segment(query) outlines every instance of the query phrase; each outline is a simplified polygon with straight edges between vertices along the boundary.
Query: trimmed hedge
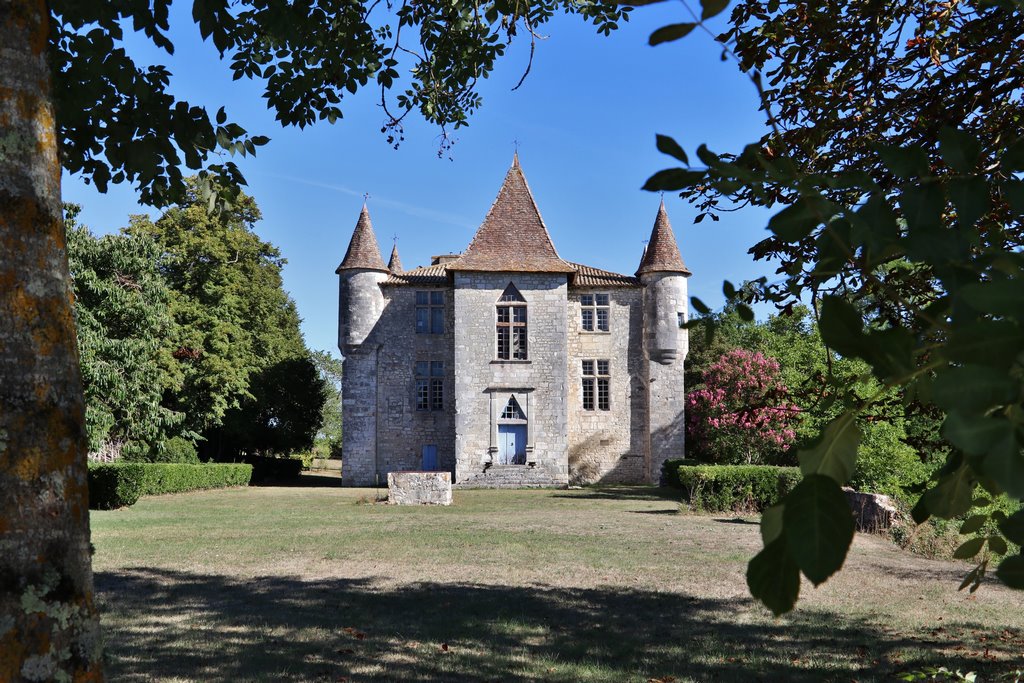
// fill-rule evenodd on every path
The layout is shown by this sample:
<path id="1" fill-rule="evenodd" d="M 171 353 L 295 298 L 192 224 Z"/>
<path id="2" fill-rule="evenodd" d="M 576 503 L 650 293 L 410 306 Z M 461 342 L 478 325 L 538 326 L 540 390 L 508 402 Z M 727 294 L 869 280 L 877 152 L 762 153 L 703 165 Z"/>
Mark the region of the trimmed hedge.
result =
<path id="1" fill-rule="evenodd" d="M 761 511 L 775 504 L 801 480 L 800 468 L 792 467 L 749 465 L 700 465 L 696 466 L 681 466 L 677 468 L 677 476 L 686 500 L 694 509 L 706 511 Z"/>
<path id="2" fill-rule="evenodd" d="M 675 488 L 681 488 L 678 471 L 680 466 L 696 466 L 700 464 L 697 460 L 685 458 L 679 459 L 670 459 L 663 462 L 660 483 L 663 486 L 669 486 Z"/>
<path id="3" fill-rule="evenodd" d="M 252 477 L 252 466 L 245 464 L 204 464 L 198 465 L 174 463 L 97 463 L 89 466 L 89 500 L 91 509 L 113 509 L 132 505 L 143 495 L 152 495 L 247 485 Z"/>

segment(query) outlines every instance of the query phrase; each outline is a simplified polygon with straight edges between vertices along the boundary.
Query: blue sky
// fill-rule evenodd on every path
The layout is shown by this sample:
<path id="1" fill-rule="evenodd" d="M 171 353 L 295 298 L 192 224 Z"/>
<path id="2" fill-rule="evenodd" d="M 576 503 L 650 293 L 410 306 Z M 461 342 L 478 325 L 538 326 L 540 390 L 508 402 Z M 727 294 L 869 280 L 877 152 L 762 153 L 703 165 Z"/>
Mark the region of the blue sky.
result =
<path id="1" fill-rule="evenodd" d="M 561 257 L 622 273 L 634 273 L 657 211 L 659 196 L 639 189 L 652 172 L 677 164 L 654 149 L 655 132 L 674 136 L 691 154 L 701 142 L 718 151 L 737 150 L 760 136 L 765 126 L 753 86 L 731 61 L 720 61 L 720 51 L 709 37 L 696 32 L 677 42 L 649 48 L 646 37 L 658 26 L 690 19 L 681 3 L 665 3 L 636 10 L 620 30 L 605 38 L 577 17 L 557 17 L 541 31 L 549 37 L 538 44 L 531 71 L 522 87 L 512 92 L 527 63 L 527 43 L 512 47 L 480 89 L 485 104 L 459 132 L 450 157 L 438 157 L 439 131 L 410 115 L 403 144 L 395 151 L 379 131 L 384 120 L 374 89 L 343 99 L 344 118 L 333 126 L 326 123 L 303 130 L 281 128 L 266 107 L 257 82 L 232 81 L 226 64 L 219 62 L 213 46 L 200 41 L 187 4 L 175 3 L 171 17 L 176 54 L 173 58 L 133 38 L 127 46 L 139 63 L 162 63 L 171 67 L 173 93 L 212 112 L 224 104 L 231 120 L 272 139 L 256 156 L 237 160 L 265 217 L 255 231 L 279 247 L 288 262 L 284 271 L 285 287 L 296 300 L 309 346 L 336 354 L 337 277 L 333 271 L 343 256 L 365 194 L 385 260 L 396 235 L 404 267 L 427 264 L 431 255 L 464 249 L 493 201 L 518 143 L 521 165 Z M 721 280 L 739 281 L 773 273 L 771 264 L 755 263 L 745 251 L 765 234 L 766 212 L 748 209 L 694 225 L 695 210 L 673 194 L 664 198 L 684 259 L 693 272 L 689 292 L 713 306 L 722 305 Z M 156 212 L 140 205 L 129 186 L 113 187 L 103 196 L 74 176 L 64 176 L 64 199 L 83 204 L 82 221 L 96 232 L 113 232 L 126 224 L 129 214 Z M 724 15 L 711 22 L 712 31 L 724 28 Z"/>

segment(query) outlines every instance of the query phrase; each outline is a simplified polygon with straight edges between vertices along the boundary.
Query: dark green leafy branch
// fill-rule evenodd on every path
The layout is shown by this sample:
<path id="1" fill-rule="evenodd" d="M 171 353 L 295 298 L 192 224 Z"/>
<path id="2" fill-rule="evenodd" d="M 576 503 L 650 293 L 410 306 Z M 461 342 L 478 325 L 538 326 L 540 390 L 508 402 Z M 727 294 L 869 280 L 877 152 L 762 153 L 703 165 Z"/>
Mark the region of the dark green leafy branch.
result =
<path id="1" fill-rule="evenodd" d="M 487 77 L 518 32 L 527 31 L 531 36 L 558 11 L 579 15 L 606 36 L 628 17 L 629 8 L 598 0 L 534 0 L 530 2 L 493 1 L 484 3 L 404 2 L 396 8 L 391 2 L 334 0 L 193 0 L 192 17 L 202 37 L 212 43 L 235 77 L 262 81 L 264 99 L 281 124 L 303 127 L 321 121 L 333 123 L 342 118 L 342 98 L 372 84 L 380 87 L 386 116 L 383 130 L 393 144 L 401 140 L 401 120 L 414 109 L 443 132 L 462 127 L 483 101 L 476 89 L 479 79 Z M 164 206 L 185 200 L 184 167 L 197 176 L 199 190 L 211 209 L 229 207 L 244 179 L 232 157 L 250 155 L 269 140 L 229 121 L 223 107 L 212 117 L 206 109 L 175 98 L 169 91 L 171 73 L 163 66 L 139 66 L 123 47 L 125 29 L 143 33 L 157 47 L 173 55 L 169 32 L 169 0 L 142 3 L 131 0 L 92 3 L 60 0 L 51 3 L 51 63 L 62 166 L 105 191 L 109 183 L 131 182 L 145 203 Z M 390 105 L 386 93 L 398 90 L 404 72 L 407 82 Z"/>
<path id="2" fill-rule="evenodd" d="M 1024 20 L 1015 2 L 994 2 L 923 6 L 894 2 L 888 12 L 853 5 L 749 0 L 734 7 L 731 29 L 717 38 L 753 78 L 773 130 L 738 154 L 718 155 L 702 146 L 696 152 L 704 167 L 691 169 L 681 145 L 667 136 L 657 137 L 657 148 L 685 165 L 653 174 L 644 189 L 679 192 L 701 210 L 698 220 L 721 209 L 721 202 L 777 207 L 767 226 L 771 235 L 750 250 L 757 257 L 778 261 L 780 281 L 762 285 L 752 298 L 786 308 L 808 297 L 815 303 L 822 340 L 839 356 L 864 360 L 887 392 L 898 391 L 908 409 L 944 414 L 942 436 L 951 451 L 946 465 L 926 484 L 913 516 L 919 523 L 931 516 L 954 519 L 990 505 L 990 495 L 1024 499 L 1024 241 L 1024 141 L 1020 134 Z M 846 411 L 798 455 L 805 479 L 762 523 L 766 548 L 749 563 L 748 580 L 752 593 L 777 614 L 790 610 L 797 600 L 801 572 L 817 585 L 840 568 L 853 535 L 841 491 L 855 465 L 859 437 L 855 418 L 875 401 L 846 395 Z M 960 531 L 975 535 L 956 551 L 957 558 L 981 558 L 960 587 L 975 590 L 985 576 L 991 555 L 1002 555 L 1023 538 L 1024 515 L 994 511 L 968 516 Z M 1007 586 L 1024 589 L 1024 555 L 1004 556 L 995 573 Z M 656 35 L 683 35 L 678 28 Z"/>

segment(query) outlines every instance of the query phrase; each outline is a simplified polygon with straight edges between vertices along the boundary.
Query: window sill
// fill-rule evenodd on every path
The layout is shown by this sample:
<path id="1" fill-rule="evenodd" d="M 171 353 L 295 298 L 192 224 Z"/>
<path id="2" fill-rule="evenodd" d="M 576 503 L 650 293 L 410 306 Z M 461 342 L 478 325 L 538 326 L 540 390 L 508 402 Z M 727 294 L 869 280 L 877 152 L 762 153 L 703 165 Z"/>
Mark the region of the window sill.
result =
<path id="1" fill-rule="evenodd" d="M 580 330 L 580 335 L 611 335 L 612 333 L 610 330 L 606 331 L 597 330 L 593 331 L 587 330 Z"/>
<path id="2" fill-rule="evenodd" d="M 506 360 L 502 359 L 496 359 L 491 361 L 490 360 L 490 364 L 506 365 L 525 364 L 531 364 L 533 360 L 527 359 L 520 360 L 516 359 L 510 359 Z"/>

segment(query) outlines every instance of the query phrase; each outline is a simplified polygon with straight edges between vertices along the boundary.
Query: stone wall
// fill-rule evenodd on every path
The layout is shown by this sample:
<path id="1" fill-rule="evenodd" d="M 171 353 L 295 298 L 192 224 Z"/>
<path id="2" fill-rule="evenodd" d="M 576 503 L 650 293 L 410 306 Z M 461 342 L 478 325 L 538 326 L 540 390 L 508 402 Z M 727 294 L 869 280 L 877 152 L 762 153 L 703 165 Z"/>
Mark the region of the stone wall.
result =
<path id="1" fill-rule="evenodd" d="M 574 483 L 617 482 L 639 483 L 647 480 L 647 366 L 643 348 L 643 288 L 615 288 L 611 289 L 573 288 L 569 291 L 568 314 L 568 424 L 570 481 Z M 606 359 L 610 361 L 610 411 L 584 410 L 582 396 L 582 359 Z M 610 295 L 609 332 L 583 331 L 581 323 L 580 295 L 584 293 L 606 293 Z"/>
<path id="2" fill-rule="evenodd" d="M 377 393 L 377 367 L 378 349 L 373 345 L 366 344 L 361 347 L 350 347 L 343 360 L 343 374 L 344 378 L 342 390 L 343 440 L 342 485 L 347 486 L 374 486 L 377 482 L 376 454 L 377 450 L 377 405 L 373 398 Z"/>
<path id="3" fill-rule="evenodd" d="M 381 415 L 378 436 L 378 467 L 382 473 L 423 469 L 423 446 L 434 445 L 437 449 L 437 470 L 455 472 L 454 431 L 455 397 L 455 368 L 453 354 L 453 299 L 451 288 L 433 287 L 385 286 L 384 292 L 387 303 L 381 322 L 381 333 L 384 343 L 380 356 L 378 401 Z M 444 409 L 440 411 L 417 411 L 415 365 L 417 361 L 444 361 Z M 443 291 L 445 299 L 445 322 L 443 334 L 417 334 L 415 324 L 415 296 L 417 291 Z"/>
<path id="4" fill-rule="evenodd" d="M 455 380 L 456 413 L 455 424 L 456 482 L 465 482 L 482 474 L 497 457 L 496 420 L 511 395 L 515 395 L 527 416 L 527 461 L 533 464 L 518 466 L 527 480 L 534 479 L 547 485 L 568 483 L 567 350 L 567 278 L 564 274 L 486 273 L 459 272 L 455 274 L 454 307 L 454 363 L 458 370 Z M 496 305 L 502 293 L 510 283 L 515 285 L 528 303 L 528 359 L 524 361 L 496 361 Z"/>
<path id="5" fill-rule="evenodd" d="M 402 505 L 450 505 L 452 501 L 452 484 L 450 472 L 390 472 L 387 477 L 389 493 L 388 500 L 389 504 Z"/>
<path id="6" fill-rule="evenodd" d="M 685 409 L 684 363 L 688 348 L 688 331 L 679 327 L 679 319 L 688 320 L 687 291 L 686 277 L 673 273 L 653 273 L 642 277 L 645 283 L 645 345 L 651 359 L 648 364 L 650 455 L 648 479 L 653 482 L 658 480 L 665 459 L 685 457 Z"/>

